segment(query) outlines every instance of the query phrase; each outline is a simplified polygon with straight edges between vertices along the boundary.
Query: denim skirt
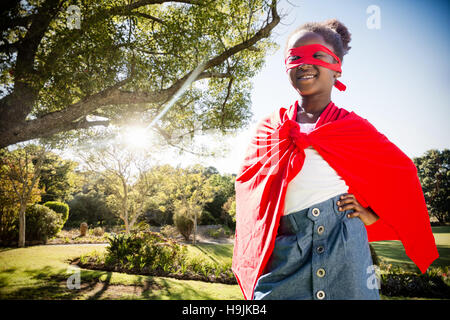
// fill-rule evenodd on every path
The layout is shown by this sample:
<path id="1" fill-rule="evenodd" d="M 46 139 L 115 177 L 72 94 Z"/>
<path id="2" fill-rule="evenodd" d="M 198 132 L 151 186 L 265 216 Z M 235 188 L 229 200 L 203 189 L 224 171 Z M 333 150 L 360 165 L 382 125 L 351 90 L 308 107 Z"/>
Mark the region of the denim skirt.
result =
<path id="1" fill-rule="evenodd" d="M 350 218 L 346 216 L 354 210 L 340 212 L 336 203 L 342 195 L 339 195 L 308 208 L 281 217 L 278 231 L 273 251 L 262 275 L 258 279 L 254 292 L 254 300 L 270 299 L 275 300 L 321 300 L 325 299 L 342 300 L 346 299 L 379 300 L 379 282 L 372 261 L 366 230 L 363 222 L 358 218 Z"/>

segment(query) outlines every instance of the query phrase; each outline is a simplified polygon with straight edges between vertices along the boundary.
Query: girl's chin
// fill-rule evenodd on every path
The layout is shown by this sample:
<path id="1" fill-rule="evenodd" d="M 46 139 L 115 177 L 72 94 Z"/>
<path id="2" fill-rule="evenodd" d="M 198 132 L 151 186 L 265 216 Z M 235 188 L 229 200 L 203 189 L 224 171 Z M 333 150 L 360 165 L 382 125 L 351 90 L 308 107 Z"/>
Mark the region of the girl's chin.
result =
<path id="1" fill-rule="evenodd" d="M 320 91 L 313 89 L 315 88 L 309 87 L 311 88 L 299 87 L 295 87 L 296 91 L 302 96 L 308 96 L 316 94 L 320 93 L 318 92 Z"/>
<path id="2" fill-rule="evenodd" d="M 297 79 L 296 83 L 295 84 L 296 88 L 301 89 L 308 89 L 314 87 L 316 83 L 316 79 L 314 78 L 310 78 L 312 79 L 301 80 L 303 79 Z"/>

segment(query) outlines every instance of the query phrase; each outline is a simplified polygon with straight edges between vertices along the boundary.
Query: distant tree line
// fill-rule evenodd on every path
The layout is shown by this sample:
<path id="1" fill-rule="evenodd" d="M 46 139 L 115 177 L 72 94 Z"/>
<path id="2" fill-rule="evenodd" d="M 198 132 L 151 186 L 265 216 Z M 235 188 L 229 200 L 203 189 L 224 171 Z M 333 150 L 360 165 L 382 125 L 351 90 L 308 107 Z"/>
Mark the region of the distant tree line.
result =
<path id="1" fill-rule="evenodd" d="M 158 165 L 150 166 L 135 154 L 132 157 L 114 147 L 103 150 L 92 151 L 85 159 L 88 166 L 86 170 L 79 171 L 77 162 L 64 159 L 41 146 L 30 145 L 10 151 L 2 148 L 0 158 L 0 240 L 10 240 L 26 230 L 27 208 L 53 202 L 68 205 L 68 216 L 61 217 L 66 228 L 78 228 L 83 221 L 93 227 L 100 226 L 106 228 L 117 226 L 123 226 L 124 231 L 129 232 L 141 222 L 156 226 L 175 224 L 181 229 L 186 228 L 188 233 L 194 232 L 197 224 L 219 224 L 234 229 L 234 175 L 222 175 L 215 168 L 196 165 L 185 168 L 176 168 L 169 165 Z M 43 219 L 47 212 L 38 210 Z M 19 242 L 25 239 L 24 233 Z M 48 209 L 56 209 L 54 205 Z"/>
<path id="2" fill-rule="evenodd" d="M 82 222 L 87 222 L 89 226 L 107 228 L 122 226 L 125 232 L 129 232 L 143 222 L 152 226 L 175 225 L 183 235 L 195 234 L 197 225 L 220 224 L 234 230 L 236 206 L 234 187 L 235 175 L 220 174 L 216 168 L 197 165 L 184 168 L 167 165 L 150 165 L 146 159 L 135 154 L 131 157 L 112 147 L 102 150 L 91 151 L 84 159 L 87 165 L 82 171 L 78 163 L 72 160 L 63 159 L 55 153 L 39 145 L 28 145 L 14 150 L 0 149 L 0 240 L 3 244 L 12 239 L 17 239 L 20 246 L 24 244 L 26 233 L 42 238 L 47 236 L 29 228 L 49 229 L 49 234 L 54 234 L 64 226 L 68 228 L 78 228 Z M 421 157 L 414 158 L 430 215 L 442 224 L 450 222 L 449 216 L 450 190 L 449 185 L 450 169 L 450 150 L 429 150 Z M 25 221 L 29 218 L 29 224 Z"/>

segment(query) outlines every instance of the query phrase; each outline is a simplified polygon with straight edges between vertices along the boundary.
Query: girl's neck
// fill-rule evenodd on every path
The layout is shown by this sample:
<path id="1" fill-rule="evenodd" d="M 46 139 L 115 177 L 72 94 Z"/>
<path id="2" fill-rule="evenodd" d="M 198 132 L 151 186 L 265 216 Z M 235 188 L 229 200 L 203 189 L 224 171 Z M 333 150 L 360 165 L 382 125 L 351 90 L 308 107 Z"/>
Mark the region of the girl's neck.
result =
<path id="1" fill-rule="evenodd" d="M 315 123 L 318 119 L 323 111 L 327 106 L 331 100 L 330 96 L 325 97 L 321 96 L 313 95 L 315 96 L 306 96 L 302 97 L 302 101 L 297 111 L 297 122 L 304 123 Z"/>

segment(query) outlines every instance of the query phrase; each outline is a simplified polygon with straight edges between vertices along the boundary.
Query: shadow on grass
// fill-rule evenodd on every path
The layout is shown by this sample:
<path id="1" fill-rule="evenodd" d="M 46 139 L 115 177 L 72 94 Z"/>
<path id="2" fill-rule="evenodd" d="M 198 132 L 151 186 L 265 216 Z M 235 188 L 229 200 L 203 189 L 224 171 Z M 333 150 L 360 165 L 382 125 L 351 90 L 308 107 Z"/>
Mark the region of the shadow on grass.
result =
<path id="1" fill-rule="evenodd" d="M 191 299 L 200 300 L 211 300 L 215 298 L 209 294 L 198 290 L 193 286 L 191 286 L 187 283 L 179 284 L 183 289 L 174 290 L 176 289 L 174 285 L 169 282 L 172 282 L 165 278 L 159 278 L 158 284 L 160 285 L 159 290 L 146 289 L 142 292 L 142 296 L 144 299 L 155 300 L 167 299 L 174 300 L 187 300 Z"/>
<path id="2" fill-rule="evenodd" d="M 0 273 L 0 288 L 3 288 L 9 285 L 9 281 L 8 281 L 11 276 L 17 269 L 18 268 L 10 268 L 8 269 L 2 270 Z"/>

